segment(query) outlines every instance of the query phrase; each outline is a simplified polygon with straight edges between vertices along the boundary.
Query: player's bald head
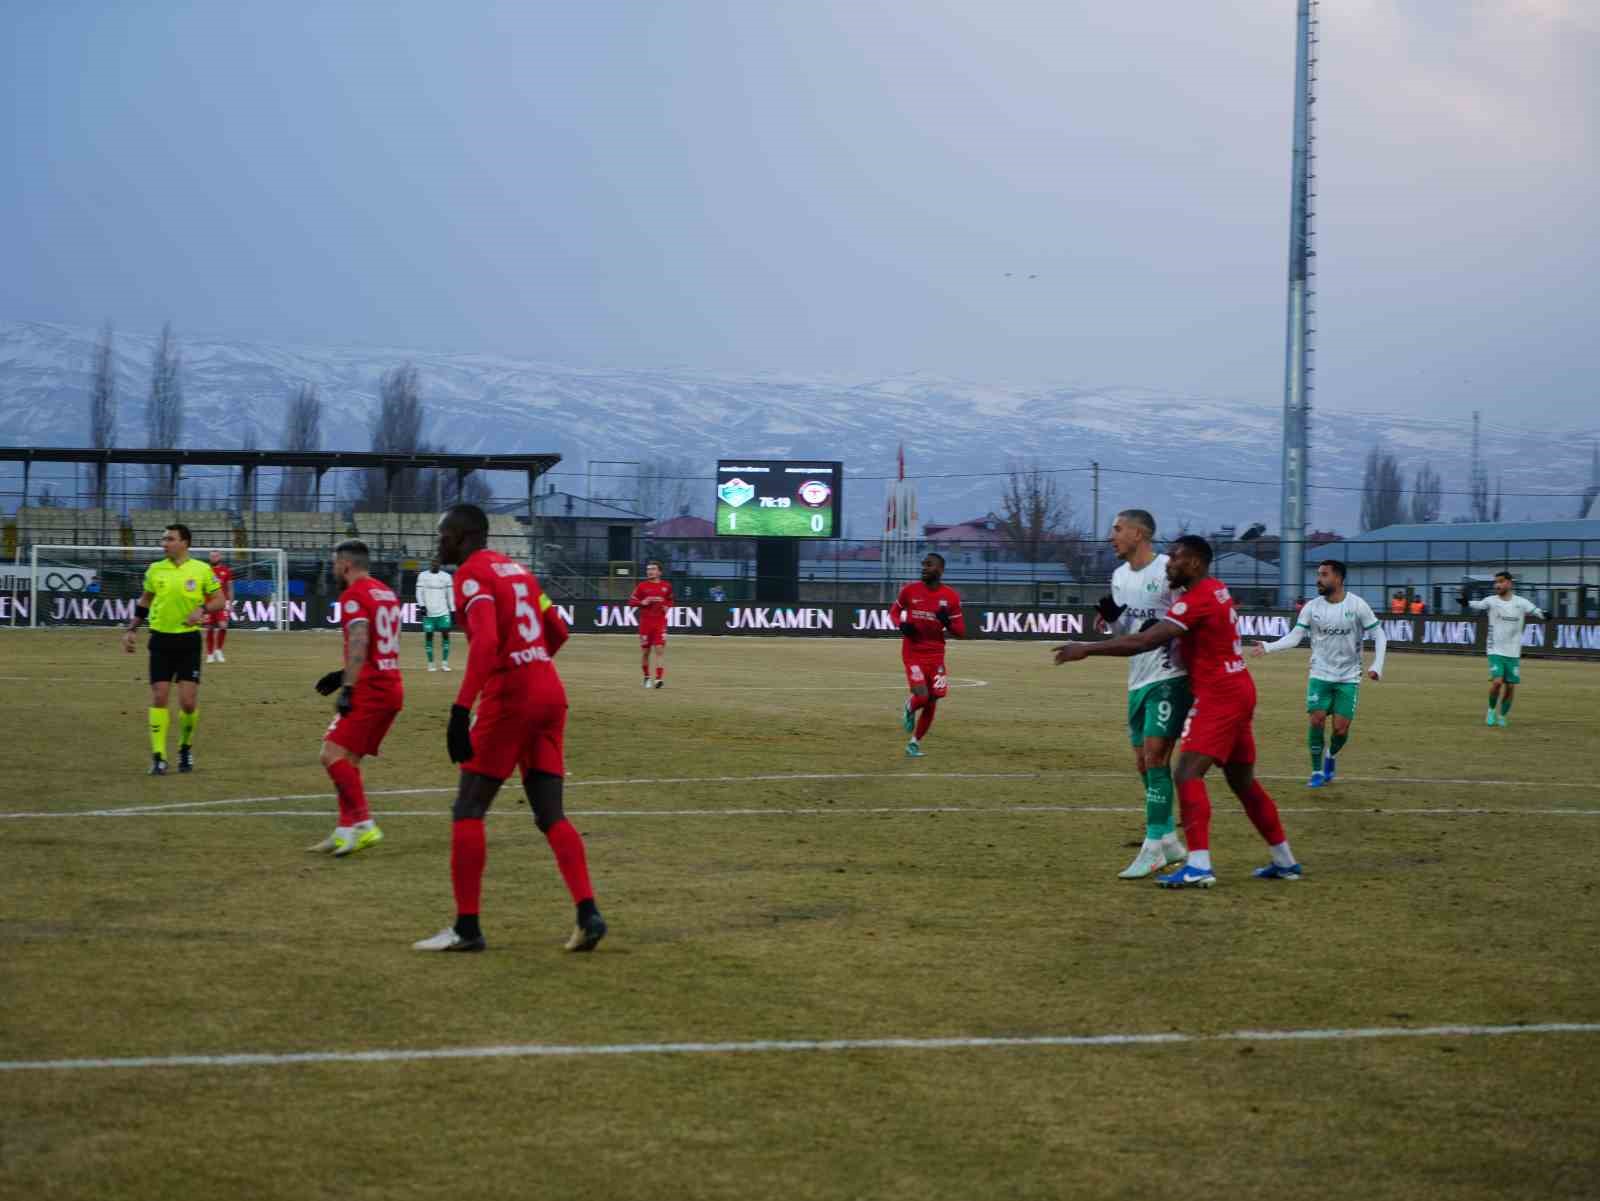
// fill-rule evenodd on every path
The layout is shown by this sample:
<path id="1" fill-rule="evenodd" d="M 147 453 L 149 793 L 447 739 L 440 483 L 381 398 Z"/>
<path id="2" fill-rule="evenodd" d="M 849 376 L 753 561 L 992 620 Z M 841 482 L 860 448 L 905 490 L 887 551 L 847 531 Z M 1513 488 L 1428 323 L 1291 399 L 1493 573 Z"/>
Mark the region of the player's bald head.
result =
<path id="1" fill-rule="evenodd" d="M 452 506 L 441 515 L 438 524 L 438 558 L 443 564 L 459 565 L 471 554 L 486 545 L 489 527 L 488 517 L 478 505 L 461 503 Z"/>
<path id="2" fill-rule="evenodd" d="M 486 539 L 489 527 L 488 517 L 482 508 L 477 505 L 469 503 L 461 503 L 452 506 L 444 512 L 439 521 L 438 528 L 442 532 L 448 529 L 467 536 L 476 535 Z"/>

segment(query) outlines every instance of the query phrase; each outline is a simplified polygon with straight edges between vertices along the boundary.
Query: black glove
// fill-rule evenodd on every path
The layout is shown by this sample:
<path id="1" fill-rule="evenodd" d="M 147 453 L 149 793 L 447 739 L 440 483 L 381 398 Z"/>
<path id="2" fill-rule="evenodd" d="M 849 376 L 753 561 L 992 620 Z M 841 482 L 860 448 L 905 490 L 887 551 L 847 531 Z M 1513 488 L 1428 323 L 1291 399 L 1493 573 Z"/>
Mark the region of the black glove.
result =
<path id="1" fill-rule="evenodd" d="M 347 715 L 353 710 L 353 686 L 344 686 L 339 689 L 339 694 L 336 704 L 336 711 L 341 715 Z"/>
<path id="2" fill-rule="evenodd" d="M 453 763 L 462 763 L 472 758 L 474 754 L 470 729 L 470 709 L 466 706 L 452 705 L 447 730 L 447 746 L 449 757 Z"/>
<path id="3" fill-rule="evenodd" d="M 942 627 L 949 629 L 951 622 L 951 618 L 948 610 L 944 608 L 940 608 L 936 614 L 937 619 Z"/>
<path id="4" fill-rule="evenodd" d="M 899 629 L 902 634 L 909 638 L 916 638 L 916 628 L 912 622 L 908 621 L 904 621 L 899 624 Z"/>
<path id="5" fill-rule="evenodd" d="M 1458 603 L 1460 607 L 1464 609 L 1468 606 L 1470 598 L 1468 592 L 1464 590 L 1457 595 Z"/>
<path id="6" fill-rule="evenodd" d="M 316 691 L 323 696 L 331 695 L 342 686 L 344 673 L 343 668 L 330 672 L 320 677 L 314 686 Z"/>
<path id="7" fill-rule="evenodd" d="M 1113 624 L 1119 619 L 1126 610 L 1126 606 L 1117 604 L 1112 596 L 1106 595 L 1098 600 L 1095 607 L 1098 614 L 1108 625 Z"/>

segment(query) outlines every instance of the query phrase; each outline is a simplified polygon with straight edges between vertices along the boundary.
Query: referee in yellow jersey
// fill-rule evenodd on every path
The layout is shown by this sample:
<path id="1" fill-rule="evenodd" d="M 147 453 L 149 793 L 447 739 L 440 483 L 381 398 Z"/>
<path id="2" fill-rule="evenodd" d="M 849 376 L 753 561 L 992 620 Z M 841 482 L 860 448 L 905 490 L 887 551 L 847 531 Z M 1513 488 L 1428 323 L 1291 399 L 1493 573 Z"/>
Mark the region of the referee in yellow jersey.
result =
<path id="1" fill-rule="evenodd" d="M 192 743 L 198 720 L 197 696 L 200 681 L 203 644 L 201 625 L 204 613 L 221 609 L 226 599 L 209 564 L 189 557 L 192 534 L 186 524 L 167 525 L 161 542 L 166 557 L 147 568 L 141 596 L 122 638 L 125 652 L 134 653 L 136 629 L 147 616 L 151 631 L 149 642 L 149 678 L 151 689 L 149 728 L 153 759 L 148 774 L 160 776 L 167 773 L 166 752 L 171 681 L 177 680 L 180 711 L 179 771 L 185 773 L 193 769 Z"/>

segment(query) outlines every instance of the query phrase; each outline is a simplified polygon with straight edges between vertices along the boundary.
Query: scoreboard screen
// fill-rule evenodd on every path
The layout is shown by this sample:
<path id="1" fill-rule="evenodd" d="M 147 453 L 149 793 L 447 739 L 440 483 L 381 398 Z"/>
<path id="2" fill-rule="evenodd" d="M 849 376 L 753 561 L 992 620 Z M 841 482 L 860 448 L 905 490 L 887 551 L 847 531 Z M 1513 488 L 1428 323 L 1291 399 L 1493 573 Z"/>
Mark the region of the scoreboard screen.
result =
<path id="1" fill-rule="evenodd" d="M 715 531 L 721 536 L 827 539 L 840 537 L 842 463 L 829 461 L 735 459 L 719 461 L 717 471 Z"/>

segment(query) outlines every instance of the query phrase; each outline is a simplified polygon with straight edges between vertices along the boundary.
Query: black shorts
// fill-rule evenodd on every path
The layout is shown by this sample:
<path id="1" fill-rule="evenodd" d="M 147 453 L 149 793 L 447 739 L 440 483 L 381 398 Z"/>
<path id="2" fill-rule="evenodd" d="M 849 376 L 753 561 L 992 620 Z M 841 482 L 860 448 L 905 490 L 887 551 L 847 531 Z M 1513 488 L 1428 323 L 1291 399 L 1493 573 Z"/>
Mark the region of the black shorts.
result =
<path id="1" fill-rule="evenodd" d="M 149 680 L 151 684 L 175 681 L 200 683 L 203 645 L 203 637 L 200 632 L 175 634 L 152 631 L 149 638 Z"/>

